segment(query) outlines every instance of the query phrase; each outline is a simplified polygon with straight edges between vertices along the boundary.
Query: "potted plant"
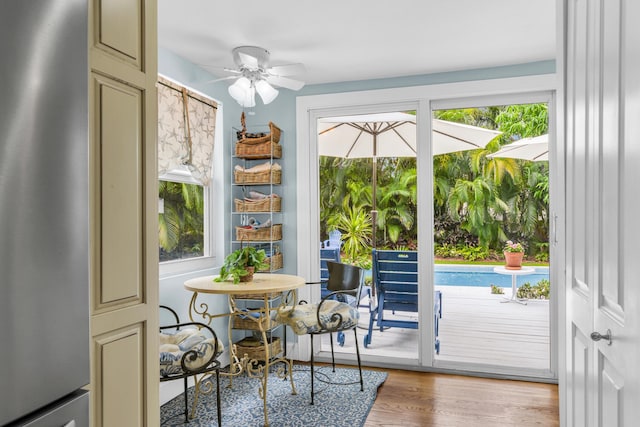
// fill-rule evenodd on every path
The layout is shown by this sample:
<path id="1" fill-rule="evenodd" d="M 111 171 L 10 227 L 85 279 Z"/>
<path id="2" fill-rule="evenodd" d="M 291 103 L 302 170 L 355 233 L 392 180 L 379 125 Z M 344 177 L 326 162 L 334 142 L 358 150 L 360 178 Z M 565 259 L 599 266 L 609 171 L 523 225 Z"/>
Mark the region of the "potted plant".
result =
<path id="1" fill-rule="evenodd" d="M 524 246 L 520 243 L 515 243 L 509 239 L 505 244 L 503 251 L 504 257 L 505 255 L 506 264 L 505 268 L 514 270 L 521 269 L 524 252 Z"/>
<path id="2" fill-rule="evenodd" d="M 266 261 L 266 252 L 262 249 L 259 250 L 252 246 L 245 246 L 228 255 L 225 259 L 223 266 L 221 267 L 219 277 L 213 279 L 217 282 L 221 282 L 227 280 L 231 275 L 234 284 L 241 282 L 249 282 L 253 279 L 253 275 L 256 270 L 261 270 L 268 269 L 269 265 Z"/>

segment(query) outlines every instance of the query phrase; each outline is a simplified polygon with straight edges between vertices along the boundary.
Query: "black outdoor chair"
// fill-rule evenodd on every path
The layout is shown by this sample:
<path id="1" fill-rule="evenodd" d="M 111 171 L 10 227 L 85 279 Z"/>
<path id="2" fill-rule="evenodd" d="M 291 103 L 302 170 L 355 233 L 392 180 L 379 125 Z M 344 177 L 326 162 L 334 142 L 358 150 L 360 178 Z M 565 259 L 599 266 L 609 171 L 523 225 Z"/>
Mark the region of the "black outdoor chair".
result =
<path id="1" fill-rule="evenodd" d="M 213 329 L 202 323 L 192 322 L 180 323 L 179 317 L 175 311 L 169 307 L 163 305 L 159 308 L 167 310 L 173 315 L 175 322 L 171 324 L 160 327 L 160 382 L 180 379 L 184 381 L 185 420 L 193 419 L 195 415 L 201 382 L 209 374 L 215 371 L 216 383 L 216 397 L 218 426 L 221 426 L 221 408 L 219 375 L 220 363 L 217 359 L 224 349 L 223 344 L 218 339 Z M 189 417 L 188 406 L 187 382 L 190 376 L 194 377 L 195 384 L 191 415 Z M 180 329 L 187 326 L 195 326 L 195 328 L 188 328 Z M 162 333 L 168 330 L 174 330 L 169 333 Z"/>
<path id="2" fill-rule="evenodd" d="M 329 274 L 327 288 L 330 292 L 318 304 L 308 304 L 303 300 L 298 305 L 281 308 L 278 315 L 281 321 L 289 325 L 296 334 L 300 335 L 311 334 L 311 359 L 310 363 L 311 377 L 311 404 L 314 405 L 314 335 L 330 334 L 333 373 L 335 370 L 335 362 L 333 340 L 333 333 L 350 330 L 354 332 L 356 351 L 360 380 L 360 389 L 364 391 L 363 379 L 357 333 L 357 327 L 359 316 L 358 309 L 364 277 L 363 270 L 358 267 L 341 263 L 326 261 Z"/>

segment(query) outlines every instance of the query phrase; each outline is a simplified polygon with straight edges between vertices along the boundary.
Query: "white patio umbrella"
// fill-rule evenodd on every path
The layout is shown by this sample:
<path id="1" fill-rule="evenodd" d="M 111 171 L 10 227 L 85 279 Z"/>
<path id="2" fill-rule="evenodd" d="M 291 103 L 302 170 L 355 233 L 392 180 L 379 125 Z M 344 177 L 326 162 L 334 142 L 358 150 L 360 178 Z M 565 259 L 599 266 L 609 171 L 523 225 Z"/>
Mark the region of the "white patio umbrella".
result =
<path id="1" fill-rule="evenodd" d="M 377 213 L 375 201 L 377 172 L 377 158 L 386 157 L 416 157 L 416 115 L 399 112 L 324 118 L 318 120 L 318 155 L 353 159 L 358 158 L 373 158 L 372 177 L 372 219 L 375 225 Z M 433 155 L 483 148 L 501 132 L 463 124 L 434 119 L 432 126 Z M 375 247 L 375 233 L 371 245 Z"/>
<path id="2" fill-rule="evenodd" d="M 511 158 L 535 161 L 548 161 L 548 134 L 540 136 L 520 139 L 510 144 L 504 146 L 498 151 L 487 156 L 487 158 Z"/>

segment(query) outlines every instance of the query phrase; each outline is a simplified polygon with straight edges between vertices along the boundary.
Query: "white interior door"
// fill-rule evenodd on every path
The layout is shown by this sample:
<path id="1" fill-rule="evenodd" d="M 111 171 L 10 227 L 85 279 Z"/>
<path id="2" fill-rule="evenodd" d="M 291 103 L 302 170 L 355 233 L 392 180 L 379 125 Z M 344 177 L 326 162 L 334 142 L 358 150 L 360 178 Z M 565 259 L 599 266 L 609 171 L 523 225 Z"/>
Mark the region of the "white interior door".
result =
<path id="1" fill-rule="evenodd" d="M 569 0 L 565 27 L 567 31 L 566 55 L 567 233 L 567 379 L 567 426 L 636 426 L 640 410 L 637 403 L 640 399 L 638 357 L 640 353 L 640 334 L 638 281 L 640 276 L 640 223 L 637 218 L 640 207 L 635 186 L 640 180 L 640 122 L 640 85 L 637 76 L 640 69 L 640 30 L 636 22 L 640 15 L 640 6 L 632 1 Z"/>

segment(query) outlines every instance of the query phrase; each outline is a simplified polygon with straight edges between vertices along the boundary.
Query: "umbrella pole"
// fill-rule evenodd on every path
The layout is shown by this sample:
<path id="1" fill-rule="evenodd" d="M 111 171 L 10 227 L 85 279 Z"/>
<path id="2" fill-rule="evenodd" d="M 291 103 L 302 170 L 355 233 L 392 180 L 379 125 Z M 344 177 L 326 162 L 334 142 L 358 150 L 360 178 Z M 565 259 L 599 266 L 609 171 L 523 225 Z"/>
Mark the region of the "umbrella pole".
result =
<path id="1" fill-rule="evenodd" d="M 377 211 L 376 201 L 377 179 L 377 135 L 375 132 L 373 135 L 373 152 L 372 175 L 372 209 L 371 213 L 372 221 L 372 248 L 375 249 L 376 247 L 376 237 Z"/>
<path id="2" fill-rule="evenodd" d="M 377 144 L 376 140 L 376 136 L 374 134 L 374 155 L 373 159 L 372 182 L 372 208 L 371 212 L 372 224 L 372 249 L 376 249 L 377 245 L 376 240 L 376 232 L 377 216 L 378 212 L 376 206 L 376 196 L 377 174 L 377 165 L 376 148 Z M 371 298 L 375 299 L 376 295 L 376 291 L 375 286 L 371 286 Z"/>

